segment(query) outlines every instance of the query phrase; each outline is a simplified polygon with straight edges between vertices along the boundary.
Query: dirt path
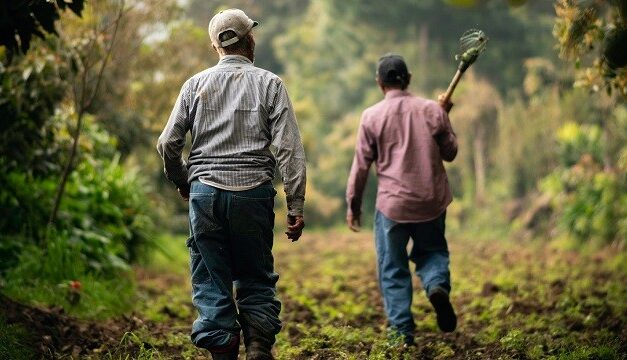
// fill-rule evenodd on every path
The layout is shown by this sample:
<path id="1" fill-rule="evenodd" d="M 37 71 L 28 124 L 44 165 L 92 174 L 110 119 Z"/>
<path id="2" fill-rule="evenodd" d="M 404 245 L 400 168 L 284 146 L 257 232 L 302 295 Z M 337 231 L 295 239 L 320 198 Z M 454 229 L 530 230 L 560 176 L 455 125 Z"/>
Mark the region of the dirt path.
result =
<path id="1" fill-rule="evenodd" d="M 284 328 L 278 338 L 276 352 L 279 359 L 477 359 L 496 358 L 539 359 L 551 357 L 615 359 L 627 355 L 627 307 L 625 303 L 627 278 L 624 253 L 608 249 L 586 256 L 531 244 L 487 242 L 450 241 L 453 282 L 453 302 L 460 319 L 457 332 L 444 335 L 437 330 L 434 313 L 422 292 L 417 278 L 413 311 L 417 322 L 417 347 L 406 350 L 388 346 L 384 336 L 385 320 L 376 281 L 374 251 L 370 234 L 329 233 L 308 234 L 300 243 L 277 242 L 275 254 L 277 269 L 280 274 L 279 292 L 283 305 Z M 0 297 L 0 306 L 8 310 L 8 322 L 17 322 L 32 330 L 35 347 L 45 357 L 55 357 L 61 354 L 75 358 L 146 358 L 185 359 L 206 358 L 207 353 L 196 349 L 189 343 L 188 332 L 195 315 L 189 299 L 190 284 L 184 271 L 174 273 L 152 268 L 137 269 L 138 293 L 137 311 L 133 314 L 104 322 L 81 322 L 64 315 L 62 309 L 33 309 Z"/>

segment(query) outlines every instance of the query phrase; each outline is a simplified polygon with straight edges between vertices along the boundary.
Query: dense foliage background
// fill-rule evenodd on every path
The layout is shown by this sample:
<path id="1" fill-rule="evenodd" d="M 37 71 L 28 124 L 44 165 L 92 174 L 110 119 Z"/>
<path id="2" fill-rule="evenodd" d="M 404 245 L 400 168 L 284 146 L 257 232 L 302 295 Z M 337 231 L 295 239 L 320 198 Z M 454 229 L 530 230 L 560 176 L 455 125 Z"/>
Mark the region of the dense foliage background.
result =
<path id="1" fill-rule="evenodd" d="M 410 92 L 433 99 L 446 88 L 456 68 L 455 55 L 459 36 L 467 29 L 480 28 L 491 38 L 486 51 L 464 77 L 453 99 L 456 104 L 450 115 L 461 145 L 458 157 L 447 169 L 455 199 L 448 212 L 449 230 L 465 236 L 511 237 L 561 243 L 572 249 L 611 246 L 622 250 L 627 236 L 627 76 L 624 50 L 627 46 L 627 10 L 624 1 L 408 0 L 389 2 L 374 0 L 315 0 L 233 1 L 206 0 L 2 1 L 0 19 L 0 291 L 22 300 L 66 305 L 76 314 L 97 318 L 130 308 L 132 301 L 110 293 L 113 286 L 121 294 L 134 292 L 131 265 L 148 259 L 164 245 L 158 234 L 187 233 L 187 207 L 162 174 L 162 166 L 154 147 L 184 80 L 217 62 L 205 29 L 213 13 L 227 7 L 240 7 L 261 24 L 256 30 L 256 65 L 279 74 L 285 82 L 295 107 L 308 158 L 307 229 L 325 229 L 344 224 L 344 192 L 361 111 L 383 98 L 373 79 L 378 57 L 391 51 L 404 56 L 413 74 Z M 374 173 L 364 201 L 366 215 L 374 210 Z M 76 301 L 76 280 L 91 291 L 90 297 Z M 277 196 L 277 219 L 285 217 L 283 196 Z"/>

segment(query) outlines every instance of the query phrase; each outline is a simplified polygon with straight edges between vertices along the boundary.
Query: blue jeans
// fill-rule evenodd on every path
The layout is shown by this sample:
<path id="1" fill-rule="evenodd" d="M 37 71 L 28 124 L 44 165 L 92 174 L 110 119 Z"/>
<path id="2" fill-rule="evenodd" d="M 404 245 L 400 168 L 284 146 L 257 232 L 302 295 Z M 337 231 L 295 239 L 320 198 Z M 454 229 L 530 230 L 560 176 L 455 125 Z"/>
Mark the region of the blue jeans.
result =
<path id="1" fill-rule="evenodd" d="M 270 182 L 250 190 L 240 191 L 226 191 L 195 181 L 191 185 L 189 204 L 190 230 L 191 235 L 187 242 L 190 253 L 192 292 L 193 303 L 199 314 L 192 327 L 191 340 L 197 346 L 209 349 L 228 345 L 232 337 L 238 335 L 242 325 L 251 326 L 268 335 L 275 335 L 281 328 L 279 317 L 281 304 L 276 297 L 276 283 L 279 276 L 274 271 L 274 261 L 272 253 L 274 217 L 273 209 L 276 192 Z"/>
<path id="2" fill-rule="evenodd" d="M 415 329 L 415 323 L 411 312 L 412 294 L 412 278 L 409 266 L 409 259 L 416 264 L 416 274 L 420 277 L 422 285 L 428 296 L 437 288 L 450 292 L 449 254 L 446 239 L 444 235 L 445 227 L 445 213 L 431 221 L 419 223 L 398 223 L 386 217 L 377 210 L 375 214 L 375 244 L 377 253 L 379 284 L 383 297 L 385 310 L 390 328 L 403 335 L 412 337 Z M 413 241 L 412 247 L 408 254 L 407 247 L 410 237 Z"/>

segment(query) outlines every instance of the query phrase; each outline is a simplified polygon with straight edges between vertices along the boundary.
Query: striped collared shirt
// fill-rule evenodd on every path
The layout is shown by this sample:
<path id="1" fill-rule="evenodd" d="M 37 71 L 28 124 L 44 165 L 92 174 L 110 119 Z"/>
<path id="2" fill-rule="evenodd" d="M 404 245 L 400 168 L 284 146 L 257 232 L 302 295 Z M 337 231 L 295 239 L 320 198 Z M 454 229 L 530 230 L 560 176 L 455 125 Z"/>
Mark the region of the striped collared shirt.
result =
<path id="1" fill-rule="evenodd" d="M 158 140 L 157 148 L 164 162 L 165 176 L 181 189 L 194 180 L 226 190 L 239 191 L 253 188 L 274 178 L 274 170 L 277 162 L 283 181 L 287 199 L 289 215 L 302 215 L 306 181 L 305 155 L 293 109 L 285 87 L 280 78 L 271 72 L 255 67 L 248 58 L 237 55 L 228 55 L 222 57 L 217 65 L 195 75 L 184 83 L 166 126 Z M 181 158 L 187 131 L 191 131 L 191 150 L 187 163 Z"/>

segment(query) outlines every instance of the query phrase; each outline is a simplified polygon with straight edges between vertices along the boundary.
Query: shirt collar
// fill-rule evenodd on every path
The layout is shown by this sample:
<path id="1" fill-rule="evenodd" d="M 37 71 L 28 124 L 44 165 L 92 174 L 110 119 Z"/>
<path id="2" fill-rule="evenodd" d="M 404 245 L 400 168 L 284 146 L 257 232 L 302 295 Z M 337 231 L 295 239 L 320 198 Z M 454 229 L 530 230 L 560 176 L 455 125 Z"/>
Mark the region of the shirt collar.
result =
<path id="1" fill-rule="evenodd" d="M 385 99 L 389 99 L 404 96 L 409 96 L 410 94 L 407 90 L 395 89 L 391 89 L 387 91 L 385 95 Z"/>
<path id="2" fill-rule="evenodd" d="M 252 64 L 252 62 L 247 57 L 240 55 L 225 55 L 220 58 L 218 65 L 233 64 Z"/>

